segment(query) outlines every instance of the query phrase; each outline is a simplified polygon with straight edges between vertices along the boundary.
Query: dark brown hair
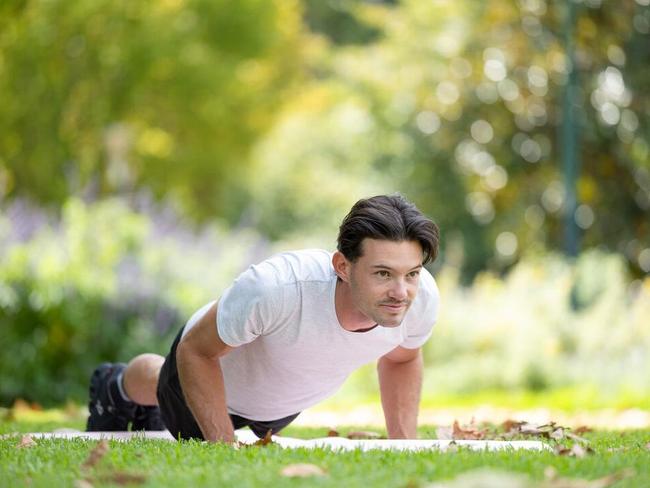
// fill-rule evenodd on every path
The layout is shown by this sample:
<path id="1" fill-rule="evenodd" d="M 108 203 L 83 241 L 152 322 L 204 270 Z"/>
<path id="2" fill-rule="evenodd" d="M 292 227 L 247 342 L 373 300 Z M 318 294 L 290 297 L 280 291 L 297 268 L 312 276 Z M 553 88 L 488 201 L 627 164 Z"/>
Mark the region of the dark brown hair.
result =
<path id="1" fill-rule="evenodd" d="M 398 242 L 403 241 L 418 241 L 423 250 L 423 264 L 435 261 L 438 252 L 439 238 L 439 230 L 436 224 L 420 212 L 417 207 L 398 194 L 392 195 L 382 195 L 360 200 L 354 205 L 340 226 L 337 241 L 337 249 L 350 261 L 355 262 L 362 254 L 361 244 L 364 238 Z"/>

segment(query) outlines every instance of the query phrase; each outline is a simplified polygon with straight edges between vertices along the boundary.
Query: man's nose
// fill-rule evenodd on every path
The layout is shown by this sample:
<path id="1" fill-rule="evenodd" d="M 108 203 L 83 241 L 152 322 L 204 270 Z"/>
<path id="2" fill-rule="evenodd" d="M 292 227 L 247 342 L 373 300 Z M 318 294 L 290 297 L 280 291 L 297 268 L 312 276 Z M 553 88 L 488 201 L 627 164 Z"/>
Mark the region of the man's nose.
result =
<path id="1" fill-rule="evenodd" d="M 397 279 L 393 281 L 393 282 L 389 291 L 389 297 L 394 300 L 398 300 L 401 301 L 406 300 L 408 296 L 408 292 L 407 285 L 404 280 Z"/>

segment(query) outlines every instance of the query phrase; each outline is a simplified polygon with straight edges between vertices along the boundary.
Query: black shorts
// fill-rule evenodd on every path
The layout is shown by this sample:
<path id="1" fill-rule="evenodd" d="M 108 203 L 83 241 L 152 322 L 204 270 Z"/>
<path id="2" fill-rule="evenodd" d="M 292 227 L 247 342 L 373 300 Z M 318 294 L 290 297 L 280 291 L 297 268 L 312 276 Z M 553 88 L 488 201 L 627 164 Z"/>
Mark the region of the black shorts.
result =
<path id="1" fill-rule="evenodd" d="M 182 328 L 173 343 L 160 372 L 157 388 L 157 396 L 161 413 L 165 426 L 176 439 L 197 439 L 204 440 L 203 435 L 185 400 L 179 380 L 176 362 L 176 350 L 182 334 Z M 281 419 L 269 421 L 256 421 L 232 414 L 230 416 L 234 430 L 248 426 L 259 438 L 263 438 L 270 429 L 275 434 L 292 422 L 300 414 L 297 413 Z"/>

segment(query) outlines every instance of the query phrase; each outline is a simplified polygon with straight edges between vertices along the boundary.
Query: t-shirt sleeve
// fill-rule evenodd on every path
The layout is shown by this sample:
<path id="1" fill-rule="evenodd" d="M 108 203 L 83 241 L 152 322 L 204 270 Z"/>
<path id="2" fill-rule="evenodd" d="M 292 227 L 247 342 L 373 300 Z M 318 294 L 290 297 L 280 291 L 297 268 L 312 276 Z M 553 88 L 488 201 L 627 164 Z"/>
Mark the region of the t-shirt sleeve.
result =
<path id="1" fill-rule="evenodd" d="M 230 287 L 225 290 L 219 301 L 217 312 L 217 328 L 220 339 L 230 346 L 235 347 L 251 342 L 264 333 L 265 325 L 272 324 L 278 312 L 277 308 L 279 301 L 275 295 L 278 289 L 267 269 L 262 265 L 255 265 L 250 267 L 237 278 Z"/>
<path id="2" fill-rule="evenodd" d="M 413 320 L 408 323 L 406 329 L 406 337 L 400 346 L 409 349 L 415 349 L 420 347 L 425 344 L 432 334 L 433 327 L 437 320 L 439 311 L 439 304 L 440 300 L 438 288 L 432 276 L 424 270 L 423 273 L 417 300 L 417 307 L 410 311 L 413 316 Z"/>

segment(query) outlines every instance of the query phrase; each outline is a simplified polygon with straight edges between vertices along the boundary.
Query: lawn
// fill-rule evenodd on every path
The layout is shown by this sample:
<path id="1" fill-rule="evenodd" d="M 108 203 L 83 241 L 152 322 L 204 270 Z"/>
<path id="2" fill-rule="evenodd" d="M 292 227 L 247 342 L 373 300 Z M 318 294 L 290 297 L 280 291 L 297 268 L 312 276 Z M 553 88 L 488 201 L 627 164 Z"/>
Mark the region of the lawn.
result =
<path id="1" fill-rule="evenodd" d="M 460 448 L 448 452 L 430 451 L 412 453 L 377 451 L 334 452 L 326 449 L 300 449 L 284 450 L 275 445 L 234 448 L 229 446 L 192 442 L 174 442 L 138 439 L 125 443 L 110 440 L 104 453 L 96 440 L 38 440 L 31 447 L 18 447 L 23 432 L 52 430 L 56 428 L 82 428 L 82 420 L 63 422 L 59 420 L 16 420 L 6 416 L 0 424 L 0 434 L 17 433 L 0 439 L 0 486 L 74 486 L 82 488 L 93 486 L 231 486 L 239 488 L 265 486 L 399 487 L 408 488 L 432 486 L 462 487 L 475 486 L 500 488 L 538 486 L 558 488 L 650 487 L 650 430 L 588 432 L 581 434 L 588 442 L 583 444 L 593 451 L 577 455 L 559 455 L 555 451 L 537 452 L 530 451 L 474 452 Z M 288 436 L 306 438 L 325 437 L 328 428 L 289 427 L 282 433 Z M 296 464 L 313 464 L 322 471 L 309 477 L 294 477 L 283 474 L 283 469 Z M 437 426 L 421 426 L 421 438 L 436 438 Z M 375 427 L 352 426 L 338 429 L 343 437 L 351 430 L 372 430 L 383 433 Z M 551 447 L 572 445 L 572 441 L 566 438 L 559 441 L 547 440 Z M 491 426 L 495 436 L 501 427 Z"/>

